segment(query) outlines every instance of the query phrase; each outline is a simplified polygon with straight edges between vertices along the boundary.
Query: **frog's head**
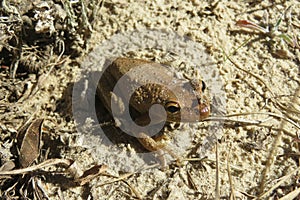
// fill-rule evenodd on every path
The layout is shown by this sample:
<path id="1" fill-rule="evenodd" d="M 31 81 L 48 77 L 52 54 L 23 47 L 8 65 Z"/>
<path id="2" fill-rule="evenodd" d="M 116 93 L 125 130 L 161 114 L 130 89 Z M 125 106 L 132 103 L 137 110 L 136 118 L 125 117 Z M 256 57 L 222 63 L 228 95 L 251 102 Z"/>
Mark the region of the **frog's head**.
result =
<path id="1" fill-rule="evenodd" d="M 179 84 L 173 88 L 168 97 L 164 103 L 164 107 L 167 113 L 167 121 L 172 122 L 194 122 L 201 121 L 209 116 L 210 112 L 210 102 L 208 98 L 203 94 L 206 88 L 206 84 L 202 81 L 198 81 L 192 80 L 193 81 L 182 83 L 184 84 Z"/>

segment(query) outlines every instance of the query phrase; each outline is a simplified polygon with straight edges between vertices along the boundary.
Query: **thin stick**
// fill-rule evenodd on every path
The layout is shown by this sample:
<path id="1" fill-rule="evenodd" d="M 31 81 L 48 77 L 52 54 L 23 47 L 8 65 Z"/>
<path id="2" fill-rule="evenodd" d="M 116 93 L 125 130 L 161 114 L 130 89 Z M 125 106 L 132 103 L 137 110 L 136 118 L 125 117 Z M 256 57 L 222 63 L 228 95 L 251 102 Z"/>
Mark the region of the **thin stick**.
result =
<path id="1" fill-rule="evenodd" d="M 236 200 L 234 199 L 236 199 L 235 195 L 235 191 L 234 184 L 232 179 L 230 165 L 230 161 L 231 147 L 230 147 L 226 157 L 227 157 L 227 170 L 229 181 L 231 194 L 230 192 L 230 199 Z"/>
<path id="2" fill-rule="evenodd" d="M 268 194 L 269 195 L 277 188 L 282 184 L 288 180 L 290 179 L 290 177 L 300 171 L 300 167 L 298 167 L 298 168 L 294 170 L 290 173 L 284 176 L 274 185 L 266 192 L 260 195 L 257 199 L 263 199 L 267 198 Z"/>
<path id="3" fill-rule="evenodd" d="M 255 115 L 253 114 L 262 115 L 267 115 L 278 118 L 282 119 L 290 123 L 299 129 L 300 129 L 300 125 L 297 124 L 297 123 L 290 119 L 279 114 L 268 112 L 249 112 L 245 113 L 241 113 L 226 115 L 227 116 L 210 117 L 204 120 L 205 121 L 218 121 L 220 120 L 229 121 L 229 119 L 227 118 L 236 116 L 251 115 Z M 249 123 L 257 124 L 267 121 L 265 120 L 253 120 L 249 121 L 245 120 L 236 121 L 236 122 Z M 231 118 L 230 121 L 234 121 L 235 120 L 231 120 Z"/>
<path id="4" fill-rule="evenodd" d="M 300 188 L 297 189 L 291 192 L 279 199 L 280 200 L 285 200 L 296 199 L 297 196 L 299 199 L 300 189 Z"/>
<path id="5" fill-rule="evenodd" d="M 282 137 L 283 133 L 282 128 L 283 130 L 286 125 L 287 121 L 282 121 L 282 123 L 280 125 L 280 130 L 277 135 L 272 145 L 272 147 L 267 160 L 266 166 L 262 173 L 260 185 L 260 194 L 262 194 L 264 190 L 266 183 L 268 174 L 269 174 L 271 166 L 272 166 L 276 157 L 275 155 L 276 155 L 278 147 L 280 144 Z M 294 96 L 292 100 L 291 101 L 290 105 L 297 103 L 298 96 L 300 92 L 300 91 L 299 87 L 296 91 Z"/>
<path id="6" fill-rule="evenodd" d="M 62 165 L 70 166 L 73 162 L 72 160 L 68 159 L 49 159 L 39 164 L 25 168 L 8 171 L 0 171 L 0 176 L 13 175 L 24 174 L 32 172 L 40 169 L 43 168 L 59 164 L 64 164 Z"/>
<path id="7" fill-rule="evenodd" d="M 238 61 L 233 60 L 233 58 L 228 55 L 224 50 L 222 47 L 222 50 L 225 56 L 235 67 L 244 72 L 252 76 L 261 82 L 269 91 L 273 97 L 277 97 L 276 96 L 273 92 L 269 86 L 262 78 L 257 75 L 253 73 L 248 70 L 244 69 L 241 65 L 236 62 Z M 287 110 L 287 107 L 282 104 L 278 101 L 271 99 L 274 103 L 278 105 L 282 110 Z"/>
<path id="8" fill-rule="evenodd" d="M 219 171 L 220 171 L 219 167 L 219 163 L 218 148 L 218 142 L 216 142 L 216 154 L 215 152 L 216 156 L 216 188 L 215 195 L 215 199 L 218 200 L 220 199 L 220 188 L 219 175 Z"/>

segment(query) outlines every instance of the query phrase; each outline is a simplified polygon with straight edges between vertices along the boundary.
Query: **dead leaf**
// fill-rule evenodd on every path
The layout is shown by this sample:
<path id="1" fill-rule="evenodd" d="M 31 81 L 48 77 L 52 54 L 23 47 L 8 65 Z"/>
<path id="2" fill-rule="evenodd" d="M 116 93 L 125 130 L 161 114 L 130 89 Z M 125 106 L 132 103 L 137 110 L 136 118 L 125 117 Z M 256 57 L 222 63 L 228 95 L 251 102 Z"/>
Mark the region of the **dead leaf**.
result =
<path id="1" fill-rule="evenodd" d="M 10 161 L 6 161 L 0 168 L 0 174 L 1 172 L 2 171 L 8 171 L 13 170 L 15 166 L 14 162 L 9 160 Z M 1 183 L 1 179 L 9 179 L 12 177 L 10 176 L 3 176 L 1 177 L 0 175 L 0 181 Z"/>
<path id="2" fill-rule="evenodd" d="M 27 167 L 31 165 L 38 157 L 39 156 L 40 148 L 41 130 L 43 122 L 43 119 L 36 119 L 38 120 L 33 121 L 29 127 L 27 129 L 21 142 L 21 144 L 19 154 L 19 161 L 21 166 L 23 167 Z"/>
<path id="3" fill-rule="evenodd" d="M 11 170 L 15 168 L 15 166 L 14 162 L 9 160 L 10 161 L 6 161 L 0 168 L 0 171 L 7 171 Z"/>
<path id="4" fill-rule="evenodd" d="M 96 165 L 89 169 L 84 172 L 82 176 L 81 176 L 76 180 L 75 180 L 80 186 L 84 185 L 89 182 L 93 179 L 102 174 L 107 170 L 108 166 L 106 165 Z"/>

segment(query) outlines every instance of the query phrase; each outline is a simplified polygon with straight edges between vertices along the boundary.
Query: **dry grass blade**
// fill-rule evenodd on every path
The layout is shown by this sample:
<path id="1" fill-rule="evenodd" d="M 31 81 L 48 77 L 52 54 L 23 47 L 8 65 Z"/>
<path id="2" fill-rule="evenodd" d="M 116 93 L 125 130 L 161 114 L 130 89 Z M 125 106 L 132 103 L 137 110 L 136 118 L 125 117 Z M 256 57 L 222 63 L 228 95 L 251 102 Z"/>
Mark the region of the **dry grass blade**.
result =
<path id="1" fill-rule="evenodd" d="M 32 180 L 32 184 L 34 197 L 35 199 L 39 199 L 41 200 L 45 199 L 49 199 L 48 194 L 47 196 L 47 192 L 43 185 L 41 180 L 39 178 L 35 177 Z"/>
<path id="2" fill-rule="evenodd" d="M 287 122 L 288 122 L 297 128 L 300 129 L 300 125 L 292 120 L 282 115 L 274 113 L 268 112 L 250 112 L 248 113 L 241 113 L 237 114 L 227 115 L 229 117 L 244 115 L 255 115 L 253 114 L 262 115 L 267 115 L 277 118 L 282 119 Z"/>
<path id="3" fill-rule="evenodd" d="M 287 121 L 282 121 L 280 125 L 280 130 L 277 135 L 272 145 L 272 147 L 269 155 L 267 161 L 266 166 L 263 172 L 261 177 L 260 188 L 260 194 L 262 194 L 265 188 L 267 177 L 270 171 L 270 169 L 274 162 L 274 158 L 276 157 L 277 150 L 282 138 L 283 133 L 282 129 L 283 130 L 286 125 Z M 296 91 L 294 96 L 292 100 L 291 101 L 290 105 L 298 103 L 297 102 L 297 100 L 300 92 L 299 87 Z"/>
<path id="4" fill-rule="evenodd" d="M 220 184 L 219 180 L 220 180 L 219 176 L 220 172 L 219 167 L 219 162 L 218 147 L 218 142 L 216 142 L 216 154 L 215 152 L 216 156 L 216 183 L 215 198 L 216 200 L 220 199 Z"/>
<path id="5" fill-rule="evenodd" d="M 231 148 L 230 148 L 228 153 L 227 154 L 227 171 L 229 180 L 230 188 L 231 192 L 230 197 L 231 200 L 235 200 L 236 199 L 235 194 L 235 190 L 234 185 L 231 174 L 230 164 L 230 160 Z"/>
<path id="6" fill-rule="evenodd" d="M 50 68 L 48 72 L 47 73 L 40 76 L 37 83 L 33 89 L 30 95 L 27 99 L 21 99 L 23 100 L 19 102 L 21 102 L 25 100 L 27 100 L 31 98 L 33 96 L 44 86 L 46 81 L 47 81 L 49 76 L 53 70 L 55 66 L 62 65 L 68 58 L 68 57 L 61 60 L 59 60 L 62 55 L 62 53 L 59 57 L 59 58 L 55 63 L 51 63 L 46 67 L 50 66 Z"/>
<path id="7" fill-rule="evenodd" d="M 105 174 L 105 175 L 115 178 L 114 180 L 108 181 L 104 183 L 97 185 L 97 187 L 99 187 L 109 184 L 116 182 L 121 181 L 128 178 L 134 174 L 135 173 L 128 173 L 124 174 L 120 176 L 119 177 L 108 174 Z"/>
<path id="8" fill-rule="evenodd" d="M 205 120 L 210 121 L 222 121 L 232 123 L 239 123 L 240 125 L 244 125 L 248 126 L 249 125 L 253 125 L 261 127 L 263 127 L 271 129 L 275 131 L 281 131 L 285 133 L 287 135 L 291 137 L 295 138 L 298 136 L 294 133 L 293 133 L 286 129 L 282 128 L 282 129 L 274 127 L 275 126 L 263 124 L 265 122 L 269 120 L 269 118 L 268 118 L 264 120 L 254 120 L 236 119 L 229 119 L 231 118 L 224 116 L 226 117 L 220 116 L 222 117 L 210 117 Z M 299 129 L 299 124 L 298 126 L 295 122 L 296 127 Z"/>
<path id="9" fill-rule="evenodd" d="M 298 109 L 296 108 L 296 104 L 298 107 L 300 104 L 300 86 L 298 86 L 298 88 L 296 90 L 292 100 L 289 104 L 288 111 L 287 109 L 285 114 L 287 117 L 292 119 L 292 114 L 299 114 L 299 106 Z M 298 118 L 300 115 L 297 115 Z M 290 111 L 292 112 L 289 112 Z M 299 118 L 298 119 L 299 121 Z"/>
<path id="10" fill-rule="evenodd" d="M 25 168 L 8 171 L 0 171 L 0 176 L 14 175 L 23 174 L 31 173 L 31 172 L 39 170 L 43 168 L 48 167 L 55 165 L 61 165 L 66 166 L 66 168 L 70 166 L 73 162 L 72 160 L 68 159 L 49 159 L 39 164 Z"/>
<path id="11" fill-rule="evenodd" d="M 272 187 L 267 191 L 259 196 L 259 197 L 256 198 L 258 199 L 264 199 L 268 197 L 272 192 L 282 184 L 288 180 L 289 178 L 290 180 L 290 177 L 300 171 L 300 167 L 296 169 L 290 173 L 283 177 L 282 177 L 280 181 L 279 181 Z"/>
<path id="12" fill-rule="evenodd" d="M 196 184 L 195 183 L 195 182 L 190 172 L 187 170 L 187 173 L 188 183 L 191 188 L 196 191 L 200 191 L 199 190 Z"/>
<path id="13" fill-rule="evenodd" d="M 142 198 L 143 200 L 143 198 L 139 191 L 129 183 L 127 181 L 123 180 L 123 182 L 125 182 L 131 190 L 136 196 L 137 198 L 141 200 Z"/>
<path id="14" fill-rule="evenodd" d="M 222 121 L 235 122 L 251 124 L 260 124 L 270 119 L 260 120 L 252 120 L 238 119 L 239 120 L 232 119 L 228 119 L 231 117 L 249 115 L 268 115 L 277 118 L 282 119 L 288 122 L 297 128 L 300 129 L 300 125 L 292 120 L 282 115 L 274 113 L 268 112 L 246 112 L 248 113 L 244 113 L 232 114 L 231 115 L 212 117 L 214 116 L 205 119 L 204 121 Z"/>
<path id="15" fill-rule="evenodd" d="M 213 116 L 209 117 L 202 121 L 221 121 L 225 122 L 238 123 L 248 125 L 259 125 L 271 119 L 269 118 L 262 120 L 256 120 L 240 119 L 232 119 L 230 118 L 234 116 L 232 116 L 226 115 L 228 116 Z M 240 115 L 243 115 L 243 113 L 240 113 Z M 247 115 L 246 113 L 245 115 Z"/>
<path id="16" fill-rule="evenodd" d="M 268 31 L 267 29 L 256 24 L 248 20 L 238 20 L 236 23 L 237 26 L 248 28 L 254 30 L 256 30 L 263 33 L 267 33 Z"/>
<path id="17" fill-rule="evenodd" d="M 99 187 L 109 184 L 114 183 L 120 181 L 124 182 L 128 186 L 138 199 L 143 199 L 142 196 L 138 190 L 136 189 L 129 183 L 124 179 L 126 179 L 130 177 L 136 173 L 137 172 L 132 173 L 127 173 L 120 176 L 119 177 L 108 174 L 104 174 L 110 177 L 116 178 L 114 180 L 108 181 L 99 185 L 96 186 Z"/>
<path id="18" fill-rule="evenodd" d="M 299 197 L 300 192 L 300 188 L 297 189 L 289 193 L 283 197 L 278 200 L 285 200 L 296 199 L 296 197 Z"/>
<path id="19" fill-rule="evenodd" d="M 270 98 L 275 104 L 279 106 L 282 110 L 292 112 L 299 114 L 300 114 L 300 111 L 298 111 L 294 109 L 290 109 L 282 104 L 282 103 L 276 100 L 276 96 L 269 86 L 262 78 L 257 75 L 253 73 L 248 70 L 244 69 L 241 64 L 237 63 L 237 61 L 236 61 L 231 57 L 222 49 L 225 56 L 236 68 L 250 75 L 255 78 L 261 83 L 264 85 L 274 98 Z"/>

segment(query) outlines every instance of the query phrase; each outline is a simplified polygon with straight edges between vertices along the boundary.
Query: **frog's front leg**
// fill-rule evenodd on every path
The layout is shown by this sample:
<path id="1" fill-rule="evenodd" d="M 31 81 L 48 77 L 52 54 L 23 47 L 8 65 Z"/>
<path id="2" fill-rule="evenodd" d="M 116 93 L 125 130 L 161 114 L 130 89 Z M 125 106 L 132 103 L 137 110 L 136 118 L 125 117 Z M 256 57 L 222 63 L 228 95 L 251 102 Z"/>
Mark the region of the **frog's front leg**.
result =
<path id="1" fill-rule="evenodd" d="M 135 130 L 135 135 L 141 144 L 148 150 L 152 152 L 156 152 L 158 153 L 158 157 L 160 160 L 162 164 L 162 168 L 165 169 L 167 168 L 165 156 L 164 154 L 167 153 L 177 160 L 177 165 L 182 165 L 182 158 L 175 153 L 174 152 L 168 145 L 167 147 L 166 140 L 170 139 L 168 138 L 164 135 L 151 137 L 147 134 L 145 133 L 143 129 L 140 130 Z M 150 121 L 155 124 L 163 122 L 157 118 L 153 117 L 155 118 L 150 119 L 148 114 L 143 114 L 141 115 L 135 119 L 136 124 L 140 126 L 145 126 L 149 125 Z M 149 127 L 150 131 L 151 127 Z"/>
<path id="2" fill-rule="evenodd" d="M 167 169 L 167 165 L 164 153 L 166 152 L 176 159 L 178 165 L 182 162 L 182 158 L 175 153 L 163 142 L 161 137 L 154 139 L 146 134 L 142 132 L 141 132 L 137 134 L 137 137 L 140 143 L 148 150 L 154 152 L 152 151 L 156 151 L 158 154 L 158 158 L 160 159 L 162 167 L 162 169 Z"/>

